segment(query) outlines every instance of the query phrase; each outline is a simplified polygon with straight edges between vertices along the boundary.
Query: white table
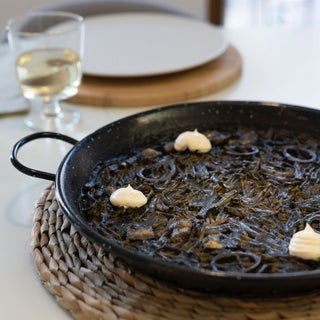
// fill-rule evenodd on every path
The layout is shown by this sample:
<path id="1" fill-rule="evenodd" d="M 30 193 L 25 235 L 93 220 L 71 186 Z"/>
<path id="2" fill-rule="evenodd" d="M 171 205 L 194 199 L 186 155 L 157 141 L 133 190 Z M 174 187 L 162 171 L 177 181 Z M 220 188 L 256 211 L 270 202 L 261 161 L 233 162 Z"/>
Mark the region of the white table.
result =
<path id="1" fill-rule="evenodd" d="M 0 318 L 8 320 L 12 319 L 55 320 L 71 319 L 70 315 L 59 306 L 38 280 L 30 246 L 30 237 L 32 226 L 32 213 L 34 203 L 45 188 L 50 182 L 26 176 L 17 171 L 10 163 L 9 154 L 14 143 L 31 132 L 23 123 L 23 116 L 16 115 L 0 118 L 0 195 L 1 199 L 0 228 Z M 197 101 L 212 100 L 259 100 L 289 103 L 316 108 L 320 108 L 320 30 L 312 29 L 258 29 L 250 30 L 225 31 L 231 42 L 237 47 L 243 58 L 243 73 L 239 81 L 227 88 L 216 93 L 197 99 Z M 55 172 L 60 161 L 69 148 L 66 143 L 46 140 L 42 142 L 38 141 L 20 151 L 20 156 L 25 164 L 47 171 Z M 102 108 L 86 106 L 76 106 L 81 113 L 82 120 L 80 124 L 71 136 L 80 139 L 96 129 L 112 121 L 130 114 L 149 109 L 145 107 L 135 108 Z M 5 85 L 10 77 L 4 75 L 0 69 L 0 88 Z"/>

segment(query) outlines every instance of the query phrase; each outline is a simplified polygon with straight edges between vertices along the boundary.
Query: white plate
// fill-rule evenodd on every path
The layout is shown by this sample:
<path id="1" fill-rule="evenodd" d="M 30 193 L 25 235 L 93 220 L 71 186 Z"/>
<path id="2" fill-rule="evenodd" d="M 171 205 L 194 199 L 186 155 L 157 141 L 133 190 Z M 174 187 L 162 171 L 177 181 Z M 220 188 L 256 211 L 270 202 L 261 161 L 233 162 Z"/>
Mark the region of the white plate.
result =
<path id="1" fill-rule="evenodd" d="M 124 13 L 106 15 L 92 16 L 85 19 L 86 30 L 85 51 L 83 66 L 84 74 L 99 76 L 130 77 L 160 75 L 184 70 L 201 65 L 214 59 L 223 53 L 228 45 L 221 29 L 203 21 L 174 15 L 154 13 Z"/>

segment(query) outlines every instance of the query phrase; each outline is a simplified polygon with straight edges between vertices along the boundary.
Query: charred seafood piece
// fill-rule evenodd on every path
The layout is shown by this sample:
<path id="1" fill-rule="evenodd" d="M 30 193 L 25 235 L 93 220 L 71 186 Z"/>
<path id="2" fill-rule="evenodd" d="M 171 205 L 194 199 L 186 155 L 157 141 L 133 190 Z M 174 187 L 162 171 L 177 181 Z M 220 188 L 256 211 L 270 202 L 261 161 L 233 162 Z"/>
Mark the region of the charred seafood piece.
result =
<path id="1" fill-rule="evenodd" d="M 223 252 L 217 255 L 212 259 L 211 264 L 213 270 L 218 271 L 228 271 L 235 272 L 239 271 L 244 272 L 249 272 L 253 270 L 258 267 L 261 261 L 261 257 L 259 255 L 249 252 L 235 252 L 229 251 L 231 252 Z"/>
<path id="2" fill-rule="evenodd" d="M 182 149 L 175 150 L 176 136 L 163 137 L 159 142 L 141 149 L 132 149 L 128 153 L 98 164 L 82 190 L 81 207 L 83 212 L 92 225 L 105 237 L 128 249 L 177 265 L 182 265 L 197 269 L 219 272 L 260 273 L 283 273 L 320 269 L 320 257 L 310 258 L 310 255 L 297 255 L 292 253 L 301 250 L 300 243 L 311 243 L 299 234 L 308 223 L 316 234 L 320 229 L 320 137 L 316 135 L 312 136 L 271 128 L 265 131 L 252 128 L 235 128 L 229 131 L 213 129 L 201 134 L 201 138 L 207 146 L 206 152 L 197 152 L 200 148 L 193 147 L 189 150 L 187 142 Z M 145 195 L 147 202 L 141 206 L 115 206 L 110 199 L 111 194 L 116 190 L 129 186 Z"/>
<path id="3" fill-rule="evenodd" d="M 286 146 L 283 152 L 285 157 L 290 161 L 303 163 L 307 163 L 312 162 L 316 159 L 316 155 L 314 151 L 302 147 L 294 146 Z"/>

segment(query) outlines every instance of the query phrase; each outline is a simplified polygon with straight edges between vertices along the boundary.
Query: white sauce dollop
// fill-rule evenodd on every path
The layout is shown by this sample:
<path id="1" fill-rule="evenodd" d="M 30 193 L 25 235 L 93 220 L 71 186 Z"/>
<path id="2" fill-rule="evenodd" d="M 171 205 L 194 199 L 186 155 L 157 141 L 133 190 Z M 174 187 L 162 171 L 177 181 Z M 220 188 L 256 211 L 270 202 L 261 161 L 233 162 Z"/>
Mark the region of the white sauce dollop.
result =
<path id="1" fill-rule="evenodd" d="M 176 139 L 174 145 L 175 150 L 180 151 L 185 151 L 187 148 L 192 152 L 196 151 L 200 153 L 206 153 L 210 151 L 212 147 L 211 144 L 210 140 L 204 135 L 200 133 L 199 133 L 196 128 L 193 132 L 191 131 L 186 131 L 180 134 Z"/>
<path id="2" fill-rule="evenodd" d="M 299 257 L 303 259 L 307 259 L 318 260 L 320 257 L 320 233 L 317 232 L 307 223 L 305 229 L 294 234 L 290 241 L 289 246 L 289 251 L 290 255 Z"/>
<path id="3" fill-rule="evenodd" d="M 140 191 L 133 188 L 129 185 L 125 188 L 120 188 L 115 191 L 111 194 L 110 199 L 111 202 L 114 206 L 127 208 L 129 207 L 136 208 L 141 207 L 147 203 L 147 199 L 144 194 Z"/>

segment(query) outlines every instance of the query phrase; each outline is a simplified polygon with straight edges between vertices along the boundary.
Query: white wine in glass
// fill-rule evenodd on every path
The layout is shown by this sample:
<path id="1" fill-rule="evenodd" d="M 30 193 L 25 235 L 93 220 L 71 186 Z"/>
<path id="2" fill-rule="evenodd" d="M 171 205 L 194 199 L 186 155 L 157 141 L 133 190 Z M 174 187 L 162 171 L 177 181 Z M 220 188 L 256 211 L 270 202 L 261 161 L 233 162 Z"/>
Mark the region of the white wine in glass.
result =
<path id="1" fill-rule="evenodd" d="M 31 100 L 40 100 L 42 105 L 42 112 L 31 112 L 24 122 L 30 127 L 42 130 L 52 130 L 63 131 L 72 127 L 79 121 L 79 113 L 75 111 L 66 108 L 62 109 L 59 102 L 76 94 L 81 81 L 82 75 L 81 62 L 83 54 L 84 30 L 83 17 L 68 12 L 34 12 L 22 17 L 12 19 L 9 21 L 7 29 L 9 42 L 15 57 L 16 74 L 20 87 L 20 89 L 25 98 Z"/>

